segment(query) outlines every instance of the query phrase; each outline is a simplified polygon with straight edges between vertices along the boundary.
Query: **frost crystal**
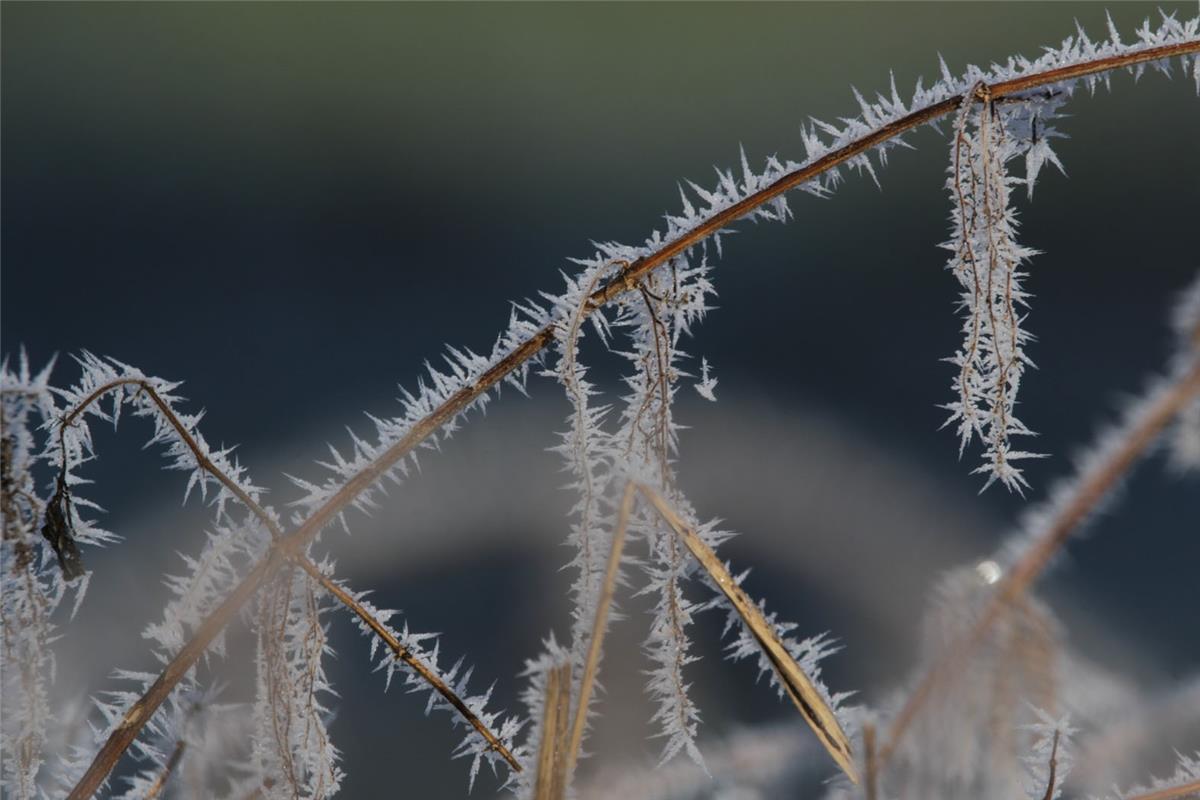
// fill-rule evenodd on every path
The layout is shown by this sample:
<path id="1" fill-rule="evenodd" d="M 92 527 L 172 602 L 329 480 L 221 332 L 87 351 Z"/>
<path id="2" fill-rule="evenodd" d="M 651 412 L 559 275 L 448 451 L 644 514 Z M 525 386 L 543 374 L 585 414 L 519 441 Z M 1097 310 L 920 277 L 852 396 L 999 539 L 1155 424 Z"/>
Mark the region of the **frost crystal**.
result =
<path id="1" fill-rule="evenodd" d="M 454 757 L 470 759 L 469 782 L 473 786 L 481 765 L 485 762 L 495 771 L 505 763 L 502 755 L 463 712 L 464 707 L 476 722 L 495 736 L 497 742 L 511 752 L 522 721 L 501 712 L 488 710 L 492 689 L 473 693 L 468 686 L 473 670 L 460 659 L 447 671 L 439 665 L 440 646 L 437 634 L 411 632 L 406 624 L 398 632 L 387 623 L 399 612 L 375 607 L 367 598 L 367 592 L 353 592 L 339 582 L 335 582 L 399 647 L 399 653 L 385 644 L 382 648 L 379 632 L 360 616 L 355 617 L 359 630 L 370 639 L 369 659 L 375 662 L 375 670 L 385 673 L 385 688 L 390 687 L 394 674 L 401 673 L 404 687 L 411 693 L 428 693 L 425 710 L 426 716 L 436 709 L 450 715 L 454 725 L 462 730 L 463 738 L 454 752 Z M 326 562 L 318 567 L 327 577 L 332 575 L 332 563 Z"/>
<path id="2" fill-rule="evenodd" d="M 330 714 L 323 698 L 334 695 L 324 672 L 323 660 L 329 649 L 321 616 L 323 609 L 315 589 L 307 575 L 295 568 L 285 568 L 260 595 L 255 623 L 258 639 L 257 664 L 257 689 L 254 707 L 253 753 L 263 777 L 264 796 L 272 800 L 319 800 L 335 794 L 342 780 L 337 753 L 326 730 Z"/>
<path id="3" fill-rule="evenodd" d="M 543 725 L 548 676 L 551 671 L 573 661 L 572 652 L 559 645 L 552 635 L 543 644 L 543 652 L 535 659 L 526 660 L 522 676 L 528 678 L 528 683 L 521 695 L 521 699 L 526 708 L 527 724 L 523 743 L 516 752 L 517 757 L 530 766 L 511 778 L 517 799 L 526 800 L 533 798 L 538 778 L 535 762 L 544 733 Z"/>
<path id="4" fill-rule="evenodd" d="M 700 382 L 695 385 L 696 391 L 704 398 L 712 402 L 716 402 L 716 397 L 714 391 L 718 382 L 716 376 L 710 376 L 710 366 L 706 358 L 702 358 L 701 377 Z"/>
<path id="5" fill-rule="evenodd" d="M 1019 268 L 1036 252 L 1016 242 L 1016 217 L 1008 199 L 1011 187 L 1021 181 L 1007 173 L 1006 166 L 1020 150 L 1006 129 L 1006 111 L 977 89 L 969 93 L 958 116 L 951 149 L 951 164 L 948 185 L 953 204 L 951 241 L 943 245 L 953 252 L 948 266 L 963 287 L 959 303 L 964 312 L 964 344 L 950 360 L 958 369 L 952 385 L 958 398 L 945 407 L 952 412 L 946 423 L 957 422 L 961 453 L 976 434 L 985 442 L 985 464 L 976 471 L 990 473 L 986 486 L 997 480 L 1017 491 L 1028 485 L 1014 462 L 1038 455 L 1011 448 L 1011 436 L 1032 434 L 1015 414 L 1016 398 L 1025 366 L 1031 364 L 1023 348 L 1032 337 L 1022 326 L 1028 296 L 1021 287 L 1025 273 Z"/>
<path id="6" fill-rule="evenodd" d="M 34 431 L 57 417 L 55 400 L 47 382 L 52 364 L 33 376 L 24 351 L 15 370 L 6 359 L 0 367 L 0 496 L 3 507 L 3 535 L 0 539 L 0 683 L 5 706 L 0 725 L 0 785 L 6 796 L 23 799 L 39 797 L 38 778 L 44 762 L 46 737 L 53 718 L 48 691 L 54 675 L 54 658 L 50 646 L 55 634 L 51 616 L 66 593 L 66 580 L 47 541 L 39 534 L 43 510 L 33 473 L 39 459 Z"/>

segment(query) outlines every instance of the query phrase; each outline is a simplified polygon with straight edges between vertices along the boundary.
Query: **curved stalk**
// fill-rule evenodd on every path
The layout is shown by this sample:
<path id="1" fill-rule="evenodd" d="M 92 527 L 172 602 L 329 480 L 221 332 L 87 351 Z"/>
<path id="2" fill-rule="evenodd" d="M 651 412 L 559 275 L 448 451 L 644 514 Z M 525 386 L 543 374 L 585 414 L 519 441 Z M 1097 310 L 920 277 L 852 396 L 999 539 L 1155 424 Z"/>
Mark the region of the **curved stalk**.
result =
<path id="1" fill-rule="evenodd" d="M 138 378 L 121 378 L 97 387 L 94 391 L 61 419 L 59 434 L 60 449 L 65 448 L 63 441 L 63 431 L 93 403 L 109 392 L 127 385 L 135 385 L 147 394 L 196 459 L 198 466 L 208 472 L 224 486 L 257 518 L 262 522 L 276 540 L 284 535 L 267 512 L 230 478 L 215 466 L 201 450 L 195 439 L 182 423 L 169 404 L 164 401 L 149 381 Z M 63 451 L 63 463 L 67 459 Z"/>
<path id="2" fill-rule="evenodd" d="M 522 766 L 510 751 L 443 679 L 417 658 L 399 641 L 393 633 L 355 599 L 352 595 L 326 575 L 309 559 L 302 555 L 297 555 L 294 560 L 302 569 L 373 631 L 393 652 L 395 658 L 413 670 L 440 695 L 487 741 L 490 748 L 498 752 L 515 772 L 522 772 Z"/>

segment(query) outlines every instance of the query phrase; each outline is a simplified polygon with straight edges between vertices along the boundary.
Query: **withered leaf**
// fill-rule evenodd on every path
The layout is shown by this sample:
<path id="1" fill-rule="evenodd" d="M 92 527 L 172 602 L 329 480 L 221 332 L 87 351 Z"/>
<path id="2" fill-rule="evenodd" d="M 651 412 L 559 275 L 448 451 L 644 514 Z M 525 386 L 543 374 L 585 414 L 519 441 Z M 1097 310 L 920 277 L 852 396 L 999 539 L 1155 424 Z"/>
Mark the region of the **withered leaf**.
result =
<path id="1" fill-rule="evenodd" d="M 83 576 L 84 572 L 81 555 L 74 536 L 74 530 L 71 524 L 70 497 L 64 478 L 60 475 L 55 493 L 47 504 L 44 524 L 41 533 L 54 550 L 65 579 L 69 582 Z"/>

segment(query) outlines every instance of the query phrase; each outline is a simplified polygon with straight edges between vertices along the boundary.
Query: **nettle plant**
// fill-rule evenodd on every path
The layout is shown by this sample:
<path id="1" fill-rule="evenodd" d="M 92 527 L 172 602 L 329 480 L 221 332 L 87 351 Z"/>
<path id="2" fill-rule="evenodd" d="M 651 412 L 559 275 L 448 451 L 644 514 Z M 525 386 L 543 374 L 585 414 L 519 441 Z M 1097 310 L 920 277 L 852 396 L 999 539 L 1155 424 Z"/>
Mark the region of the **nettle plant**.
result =
<path id="1" fill-rule="evenodd" d="M 918 127 L 939 127 L 948 139 L 949 271 L 961 288 L 962 344 L 950 361 L 946 423 L 956 431 L 960 451 L 979 450 L 984 482 L 1022 491 L 1025 428 L 1015 411 L 1028 360 L 1026 268 L 1035 252 L 1019 240 L 1013 192 L 1032 193 L 1044 165 L 1061 166 L 1053 148 L 1064 107 L 1083 89 L 1107 86 L 1112 73 L 1182 70 L 1200 91 L 1200 20 L 1163 16 L 1124 41 L 1111 23 L 1104 41 L 1079 32 L 1032 60 L 1021 57 L 955 77 L 944 66 L 935 84 L 859 101 L 859 116 L 803 129 L 807 158 L 721 172 L 712 189 L 689 183 L 678 211 L 640 245 L 600 243 L 561 290 L 518 305 L 488 355 L 454 348 L 405 395 L 398 416 L 374 420 L 374 434 L 331 449 L 321 478 L 291 478 L 301 495 L 279 510 L 228 450 L 211 447 L 177 393 L 179 384 L 86 352 L 75 358 L 81 374 L 69 389 L 51 384 L 51 365 L 35 372 L 22 354 L 3 362 L 3 787 L 9 797 L 163 796 L 321 798 L 336 794 L 343 777 L 328 729 L 334 693 L 325 674 L 328 615 L 340 608 L 370 641 L 370 658 L 459 726 L 471 784 L 485 763 L 520 797 L 548 800 L 577 794 L 573 779 L 593 714 L 598 672 L 615 595 L 625 587 L 654 597 L 647 652 L 653 735 L 661 738 L 663 764 L 680 755 L 707 766 L 698 738 L 700 711 L 689 696 L 687 666 L 699 657 L 688 628 L 701 611 L 720 609 L 728 615 L 726 657 L 750 660 L 796 708 L 839 773 L 825 788 L 828 797 L 1059 797 L 1076 748 L 1086 748 L 1064 711 L 1087 712 L 1066 680 L 1053 614 L 1029 593 L 1030 585 L 1141 456 L 1165 438 L 1180 468 L 1200 467 L 1200 281 L 1176 305 L 1177 348 L 1164 371 L 1044 507 L 1033 512 L 997 555 L 947 577 L 935 593 L 919 673 L 883 707 L 849 706 L 847 693 L 825 688 L 820 663 L 836 646 L 825 635 L 805 638 L 741 589 L 742 578 L 716 552 L 731 534 L 701 516 L 676 479 L 676 393 L 689 385 L 711 401 L 718 381 L 704 359 L 692 375 L 682 346 L 715 297 L 711 276 L 725 233 L 744 220 L 788 221 L 790 191 L 828 197 L 851 169 L 872 176 Z M 572 405 L 558 448 L 577 494 L 567 538 L 572 548 L 569 628 L 528 661 L 524 712 L 495 711 L 471 669 L 441 653 L 434 636 L 415 632 L 339 579 L 324 534 L 377 504 L 383 482 L 405 480 L 419 450 L 435 445 L 506 383 L 521 391 L 532 373 L 559 383 Z M 186 474 L 185 497 L 197 493 L 213 509 L 210 532 L 167 583 L 174 596 L 145 632 L 162 667 L 157 673 L 117 672 L 122 687 L 101 693 L 92 712 L 55 707 L 53 641 L 71 632 L 58 607 L 82 603 L 89 578 L 83 549 L 119 542 L 98 524 L 87 494 L 94 422 L 117 424 L 123 415 L 147 420 L 170 468 Z M 218 692 L 226 626 L 241 621 L 255 636 L 253 703 L 223 703 Z M 609 399 L 590 379 L 579 346 L 590 335 L 625 368 L 623 395 Z M 1200 760 L 1179 755 L 1177 774 L 1117 795 L 1171 799 L 1200 792 Z M 641 796 L 677 796 L 647 778 Z M 711 762 L 714 773 L 736 768 L 721 757 Z M 127 752 L 137 763 L 110 777 Z"/>

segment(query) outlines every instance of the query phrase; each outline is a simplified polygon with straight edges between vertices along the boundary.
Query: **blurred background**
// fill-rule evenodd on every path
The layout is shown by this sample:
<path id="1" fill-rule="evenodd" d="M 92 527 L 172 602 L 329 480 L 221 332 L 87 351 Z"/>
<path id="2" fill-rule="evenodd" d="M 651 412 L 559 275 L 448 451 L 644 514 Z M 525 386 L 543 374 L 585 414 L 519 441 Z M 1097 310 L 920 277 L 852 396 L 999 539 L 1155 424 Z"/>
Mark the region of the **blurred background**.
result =
<path id="1" fill-rule="evenodd" d="M 445 342 L 485 351 L 507 320 L 510 301 L 560 287 L 567 256 L 591 256 L 590 240 L 640 241 L 678 201 L 677 181 L 712 182 L 712 165 L 735 165 L 741 144 L 755 165 L 771 153 L 802 160 L 798 123 L 857 113 L 850 86 L 868 93 L 936 77 L 938 52 L 955 72 L 1063 40 L 1078 22 L 1101 37 L 1105 7 L 1128 36 L 1154 6 L 1122 3 L 952 4 L 39 4 L 3 3 L 2 348 L 10 357 L 23 345 L 37 365 L 59 353 L 58 382 L 77 377 L 67 355 L 85 348 L 184 381 L 211 441 L 240 442 L 240 457 L 280 506 L 296 496 L 280 472 L 316 476 L 325 441 L 344 442 L 344 425 L 367 430 L 362 413 L 391 414 L 398 381 L 408 386 Z M 700 511 L 743 533 L 724 553 L 739 567 L 754 567 L 748 587 L 810 635 L 828 629 L 847 646 L 825 669 L 830 687 L 877 701 L 914 661 L 920 612 L 932 581 L 945 569 L 987 555 L 1025 508 L 1072 468 L 1070 457 L 1167 358 L 1166 308 L 1197 270 L 1200 107 L 1191 81 L 1148 75 L 1072 101 L 1058 151 L 1071 177 L 1044 172 L 1032 204 L 1022 203 L 1023 241 L 1044 251 L 1030 266 L 1035 360 L 1022 388 L 1023 418 L 1050 457 L 1030 466 L 1028 500 L 982 486 L 943 423 L 959 331 L 955 285 L 938 244 L 948 238 L 945 137 L 926 129 L 880 173 L 882 188 L 853 177 L 829 201 L 795 195 L 789 226 L 740 226 L 715 274 L 721 305 L 698 330 L 691 351 L 708 358 L 720 380 L 716 406 L 684 393 L 680 478 Z M 550 631 L 566 636 L 566 495 L 552 446 L 568 408 L 555 383 L 535 379 L 529 401 L 511 392 L 465 428 L 377 513 L 323 539 L 355 586 L 377 588 L 376 605 L 402 608 L 413 629 L 444 631 L 443 652 L 466 655 L 503 705 L 514 707 L 520 669 Z M 1196 674 L 1200 491 L 1153 460 L 1137 471 L 1120 498 L 1043 586 L 1078 651 L 1140 687 L 1170 686 Z M 66 630 L 58 677 L 64 693 L 103 690 L 110 668 L 149 666 L 139 635 L 163 591 L 158 577 L 199 546 L 204 509 L 179 509 L 180 477 L 161 472 L 132 424 L 100 439 L 94 496 L 109 510 L 102 522 L 130 541 L 86 556 L 94 574 L 89 602 Z M 445 718 L 422 719 L 422 701 L 383 690 L 351 625 L 334 615 L 332 679 L 342 694 L 333 736 L 345 753 L 346 797 L 370 797 L 402 764 L 406 786 L 427 796 L 463 796 L 466 771 L 447 763 L 455 739 Z M 630 618 L 616 627 L 604 668 L 603 717 L 590 744 L 597 764 L 654 763 L 659 742 L 646 740 L 640 599 L 622 599 Z M 695 677 L 708 734 L 792 718 L 750 668 L 719 661 L 720 619 L 697 629 Z"/>

